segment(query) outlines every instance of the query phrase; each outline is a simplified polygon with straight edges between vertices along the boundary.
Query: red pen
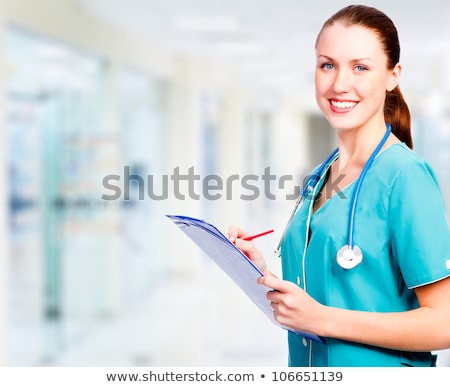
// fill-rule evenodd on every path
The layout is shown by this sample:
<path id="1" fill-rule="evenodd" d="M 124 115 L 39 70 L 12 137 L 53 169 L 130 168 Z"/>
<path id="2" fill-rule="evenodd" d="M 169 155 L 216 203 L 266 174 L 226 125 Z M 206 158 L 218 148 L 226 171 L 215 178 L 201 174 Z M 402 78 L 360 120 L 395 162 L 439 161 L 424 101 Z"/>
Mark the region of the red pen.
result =
<path id="1" fill-rule="evenodd" d="M 256 238 L 272 233 L 275 230 L 271 229 L 273 230 L 270 230 L 254 235 L 243 238 L 242 239 L 246 241 L 250 241 Z"/>

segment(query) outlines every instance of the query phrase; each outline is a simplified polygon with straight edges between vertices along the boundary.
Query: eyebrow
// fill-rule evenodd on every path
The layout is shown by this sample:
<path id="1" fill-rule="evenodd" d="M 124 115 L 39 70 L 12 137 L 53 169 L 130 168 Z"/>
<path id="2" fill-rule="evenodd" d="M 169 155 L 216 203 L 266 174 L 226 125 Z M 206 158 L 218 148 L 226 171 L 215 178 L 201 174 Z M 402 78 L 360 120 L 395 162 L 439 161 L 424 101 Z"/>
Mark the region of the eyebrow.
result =
<path id="1" fill-rule="evenodd" d="M 373 61 L 373 59 L 369 57 L 362 57 L 364 58 L 360 58 L 352 59 L 351 62 L 359 62 L 367 60 L 369 61 Z M 317 56 L 317 58 L 321 58 L 321 57 L 327 60 L 334 61 L 334 59 L 326 55 L 323 55 L 321 54 Z"/>

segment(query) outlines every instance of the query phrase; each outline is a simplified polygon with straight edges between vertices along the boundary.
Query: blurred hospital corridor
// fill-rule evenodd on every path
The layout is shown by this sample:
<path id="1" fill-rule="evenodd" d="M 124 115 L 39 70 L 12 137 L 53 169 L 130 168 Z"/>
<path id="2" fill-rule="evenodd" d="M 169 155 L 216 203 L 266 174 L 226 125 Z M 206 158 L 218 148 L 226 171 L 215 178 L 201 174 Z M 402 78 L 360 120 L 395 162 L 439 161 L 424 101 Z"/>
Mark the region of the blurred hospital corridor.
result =
<path id="1" fill-rule="evenodd" d="M 271 323 L 220 269 L 164 216 L 172 213 L 204 219 L 225 232 L 234 223 L 255 234 L 273 228 L 275 232 L 257 240 L 273 272 L 281 274 L 280 259 L 273 254 L 295 202 L 304 176 L 336 146 L 336 136 L 316 106 L 314 87 L 314 41 L 323 21 L 333 12 L 350 3 L 344 0 L 315 2 L 283 0 L 0 0 L 0 118 L 2 134 L 0 148 L 0 366 L 287 366 L 287 332 Z M 405 2 L 366 1 L 390 14 L 399 27 L 404 71 L 400 84 L 411 111 L 416 152 L 425 157 L 437 173 L 450 216 L 450 3 L 441 0 L 407 1 L 410 12 L 404 13 Z M 450 366 L 450 352 L 442 350 L 437 365 Z"/>

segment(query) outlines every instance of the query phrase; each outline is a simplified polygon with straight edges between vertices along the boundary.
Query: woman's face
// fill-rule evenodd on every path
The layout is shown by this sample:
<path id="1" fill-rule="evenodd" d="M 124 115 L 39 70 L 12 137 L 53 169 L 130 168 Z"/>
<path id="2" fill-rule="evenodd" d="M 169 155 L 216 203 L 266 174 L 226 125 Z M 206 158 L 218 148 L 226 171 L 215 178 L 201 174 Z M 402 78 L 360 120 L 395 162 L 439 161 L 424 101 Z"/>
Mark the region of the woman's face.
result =
<path id="1" fill-rule="evenodd" d="M 335 23 L 323 30 L 317 44 L 316 50 L 317 60 L 315 75 L 316 99 L 319 107 L 331 125 L 338 130 L 345 130 L 362 128 L 367 124 L 384 122 L 384 105 L 386 90 L 392 90 L 397 85 L 401 70 L 399 63 L 391 71 L 387 67 L 387 57 L 375 32 L 369 29 L 357 25 L 347 26 L 339 22 Z"/>

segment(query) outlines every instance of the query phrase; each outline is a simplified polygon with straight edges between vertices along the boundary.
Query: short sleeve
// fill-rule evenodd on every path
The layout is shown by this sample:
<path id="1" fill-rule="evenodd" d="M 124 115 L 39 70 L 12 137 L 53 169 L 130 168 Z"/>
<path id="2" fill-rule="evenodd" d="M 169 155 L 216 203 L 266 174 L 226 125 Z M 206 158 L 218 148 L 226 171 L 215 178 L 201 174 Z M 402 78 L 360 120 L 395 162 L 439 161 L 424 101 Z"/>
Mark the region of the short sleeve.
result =
<path id="1" fill-rule="evenodd" d="M 391 191 L 389 203 L 389 225 L 394 259 L 396 259 L 408 288 L 413 288 L 440 280 L 450 275 L 450 233 L 443 200 L 436 177 L 427 163 L 420 159 L 416 159 L 403 168 L 395 180 Z"/>

